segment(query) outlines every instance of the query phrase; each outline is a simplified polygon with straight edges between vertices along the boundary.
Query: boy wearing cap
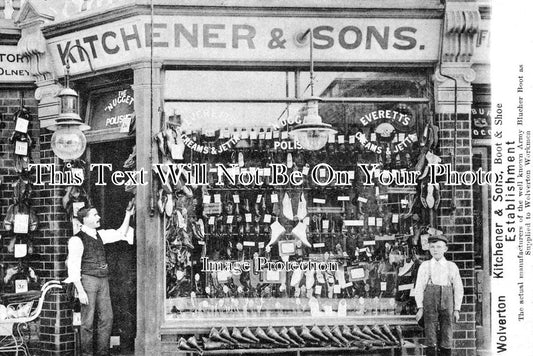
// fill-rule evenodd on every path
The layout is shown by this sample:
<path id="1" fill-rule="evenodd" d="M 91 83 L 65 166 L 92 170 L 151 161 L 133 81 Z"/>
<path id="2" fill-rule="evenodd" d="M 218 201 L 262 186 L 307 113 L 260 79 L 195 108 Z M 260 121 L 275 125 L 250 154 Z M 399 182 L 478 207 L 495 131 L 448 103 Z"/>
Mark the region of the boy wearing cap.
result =
<path id="1" fill-rule="evenodd" d="M 100 217 L 97 210 L 91 207 L 86 207 L 79 210 L 76 216 L 82 224 L 79 232 L 68 241 L 68 257 L 67 261 L 68 277 L 66 282 L 72 282 L 76 287 L 81 306 L 81 347 L 82 355 L 92 355 L 103 356 L 109 354 L 110 339 L 113 321 L 113 314 L 109 292 L 108 273 L 108 267 L 105 254 L 104 244 L 125 240 L 132 245 L 133 241 L 133 231 L 129 226 L 129 221 L 135 210 L 132 201 L 128 206 L 121 226 L 116 230 L 97 230 L 100 226 Z M 93 352 L 93 326 L 95 314 L 99 316 L 96 333 L 96 346 Z"/>
<path id="2" fill-rule="evenodd" d="M 423 316 L 426 341 L 428 345 L 426 355 L 439 355 L 446 356 L 451 354 L 453 332 L 452 327 L 453 321 L 457 322 L 464 292 L 462 282 L 457 265 L 451 261 L 447 261 L 444 255 L 448 249 L 446 236 L 441 235 L 429 237 L 429 249 L 432 259 L 421 264 L 418 271 L 415 290 L 415 298 L 418 309 L 416 317 L 418 322 Z M 440 345 L 436 344 L 440 340 Z"/>

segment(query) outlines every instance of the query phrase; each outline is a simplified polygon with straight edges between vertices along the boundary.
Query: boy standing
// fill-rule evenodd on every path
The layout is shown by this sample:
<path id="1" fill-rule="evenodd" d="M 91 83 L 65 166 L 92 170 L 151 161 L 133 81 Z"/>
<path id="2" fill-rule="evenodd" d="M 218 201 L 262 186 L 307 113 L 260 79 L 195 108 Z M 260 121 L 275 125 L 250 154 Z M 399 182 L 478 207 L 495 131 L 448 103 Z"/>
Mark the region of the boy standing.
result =
<path id="1" fill-rule="evenodd" d="M 453 332 L 452 327 L 453 320 L 457 323 L 464 293 L 462 282 L 457 265 L 451 261 L 447 261 L 444 255 L 448 249 L 446 236 L 441 235 L 429 237 L 429 250 L 432 256 L 431 260 L 423 262 L 418 271 L 415 290 L 415 298 L 418 309 L 416 317 L 417 321 L 423 317 L 427 347 L 426 355 L 439 355 L 446 356 L 451 354 Z M 440 340 L 440 345 L 436 344 Z"/>

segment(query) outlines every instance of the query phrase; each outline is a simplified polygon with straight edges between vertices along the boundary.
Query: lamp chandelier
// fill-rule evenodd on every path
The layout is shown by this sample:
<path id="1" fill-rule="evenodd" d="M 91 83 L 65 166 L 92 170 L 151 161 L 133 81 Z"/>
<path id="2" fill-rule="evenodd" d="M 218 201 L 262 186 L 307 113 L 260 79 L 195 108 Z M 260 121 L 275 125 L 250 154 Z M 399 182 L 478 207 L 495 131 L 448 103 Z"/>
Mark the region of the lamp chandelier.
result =
<path id="1" fill-rule="evenodd" d="M 293 139 L 299 142 L 304 149 L 311 150 L 318 150 L 323 148 L 326 144 L 330 135 L 336 134 L 338 132 L 329 124 L 323 123 L 318 111 L 318 104 L 320 98 L 314 96 L 314 71 L 313 48 L 313 34 L 311 28 L 296 37 L 296 41 L 300 43 L 304 42 L 307 35 L 309 35 L 310 61 L 310 85 L 311 97 L 306 100 L 307 104 L 307 111 L 303 118 L 302 123 L 294 127 L 289 133 Z"/>

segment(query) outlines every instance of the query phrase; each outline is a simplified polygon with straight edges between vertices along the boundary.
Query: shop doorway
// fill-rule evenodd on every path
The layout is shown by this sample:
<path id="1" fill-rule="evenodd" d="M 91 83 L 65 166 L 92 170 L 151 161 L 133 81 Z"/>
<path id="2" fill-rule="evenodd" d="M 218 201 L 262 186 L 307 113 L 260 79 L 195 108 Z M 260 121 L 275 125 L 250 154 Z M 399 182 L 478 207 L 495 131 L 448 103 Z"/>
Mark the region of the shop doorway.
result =
<path id="1" fill-rule="evenodd" d="M 120 241 L 115 243 L 106 245 L 107 260 L 109 265 L 110 276 L 109 281 L 114 317 L 111 346 L 119 347 L 122 352 L 133 351 L 136 331 L 136 247 L 124 241 Z M 132 192 L 127 192 L 123 186 L 118 186 L 111 183 L 111 173 L 108 169 L 105 174 L 106 186 L 96 185 L 96 171 L 91 172 L 89 186 L 91 201 L 101 214 L 101 227 L 105 229 L 116 228 L 122 223 L 127 203 L 133 196 Z M 132 152 L 135 143 L 133 139 L 126 139 L 112 142 L 96 143 L 89 146 L 89 164 L 102 163 L 112 164 L 113 171 L 124 170 L 123 165 Z"/>

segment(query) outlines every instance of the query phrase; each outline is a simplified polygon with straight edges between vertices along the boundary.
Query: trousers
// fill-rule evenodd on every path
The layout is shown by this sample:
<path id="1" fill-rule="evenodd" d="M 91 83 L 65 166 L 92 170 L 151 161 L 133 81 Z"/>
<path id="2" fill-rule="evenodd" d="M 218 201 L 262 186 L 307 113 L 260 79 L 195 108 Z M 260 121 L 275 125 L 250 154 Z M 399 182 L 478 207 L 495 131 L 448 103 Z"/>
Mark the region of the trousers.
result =
<path id="1" fill-rule="evenodd" d="M 88 296 L 88 305 L 81 305 L 81 350 L 83 356 L 105 356 L 109 354 L 110 342 L 113 320 L 113 314 L 110 297 L 108 277 L 101 278 L 87 275 L 81 275 L 81 281 L 82 285 Z M 97 328 L 93 330 L 94 326 L 95 316 L 97 317 Z M 96 347 L 93 350 L 95 337 L 94 336 L 96 330 Z"/>
<path id="2" fill-rule="evenodd" d="M 426 341 L 429 347 L 437 347 L 440 338 L 440 347 L 450 349 L 452 348 L 452 342 L 453 332 L 452 328 L 453 318 L 453 290 L 451 286 L 444 286 L 428 284 L 424 291 L 423 303 L 425 331 Z"/>

